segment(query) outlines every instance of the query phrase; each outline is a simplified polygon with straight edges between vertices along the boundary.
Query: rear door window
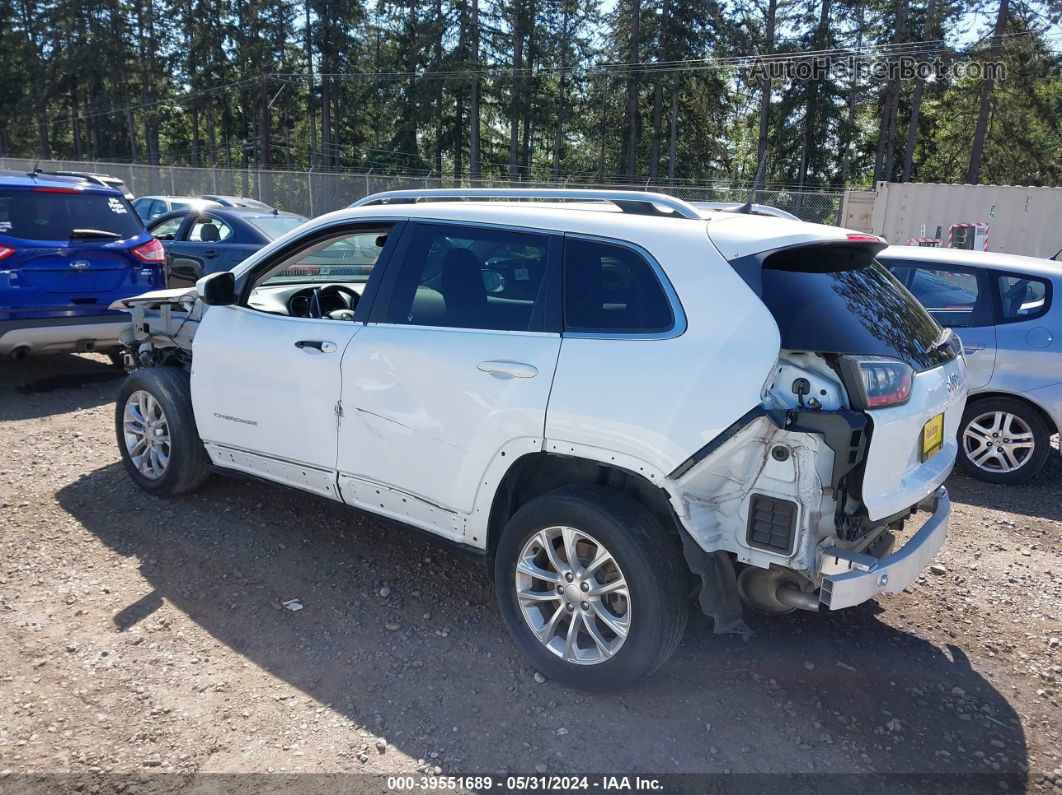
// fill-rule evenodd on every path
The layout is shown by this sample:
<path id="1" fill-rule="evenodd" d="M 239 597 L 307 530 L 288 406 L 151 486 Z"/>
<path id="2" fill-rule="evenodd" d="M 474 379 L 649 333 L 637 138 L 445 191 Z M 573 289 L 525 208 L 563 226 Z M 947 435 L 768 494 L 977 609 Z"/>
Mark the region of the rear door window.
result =
<path id="1" fill-rule="evenodd" d="M 121 240 L 135 237 L 143 231 L 142 221 L 125 199 L 116 195 L 85 193 L 50 192 L 45 190 L 0 188 L 0 234 L 28 240 L 47 240 L 62 241 L 69 240 L 74 229 L 97 230 L 118 235 Z"/>
<path id="2" fill-rule="evenodd" d="M 568 237 L 565 242 L 564 257 L 564 317 L 566 331 L 609 334 L 652 334 L 665 332 L 673 328 L 675 320 L 671 304 L 653 267 L 640 253 L 629 247 L 601 241 Z"/>
<path id="3" fill-rule="evenodd" d="M 204 217 L 194 222 L 188 236 L 188 240 L 192 242 L 217 242 L 224 241 L 233 236 L 233 230 L 229 225 L 219 219 L 211 217 Z"/>
<path id="4" fill-rule="evenodd" d="M 1019 322 L 1036 318 L 1046 313 L 1050 307 L 1051 295 L 1050 284 L 1045 280 L 1025 275 L 1010 274 L 997 276 L 997 288 L 999 292 L 1002 323 Z"/>

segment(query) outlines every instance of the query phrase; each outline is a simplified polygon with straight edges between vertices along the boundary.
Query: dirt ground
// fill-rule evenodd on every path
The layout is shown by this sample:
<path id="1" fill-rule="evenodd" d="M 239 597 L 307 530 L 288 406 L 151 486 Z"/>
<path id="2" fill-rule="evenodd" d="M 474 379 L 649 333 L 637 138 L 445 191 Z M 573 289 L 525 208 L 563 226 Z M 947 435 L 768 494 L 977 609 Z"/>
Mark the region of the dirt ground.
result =
<path id="1" fill-rule="evenodd" d="M 393 524 L 287 489 L 216 477 L 197 495 L 163 502 L 138 490 L 121 470 L 113 433 L 113 398 L 122 376 L 100 356 L 61 356 L 0 365 L 0 787 L 28 774 L 319 772 L 570 773 L 983 773 L 989 789 L 1062 793 L 1062 467 L 1057 454 L 1032 485 L 995 487 L 956 474 L 949 482 L 955 512 L 938 574 L 928 573 L 908 592 L 833 614 L 749 618 L 757 633 L 748 641 L 711 634 L 709 620 L 694 614 L 681 648 L 664 668 L 634 691 L 608 696 L 589 696 L 537 678 L 504 632 L 485 569 Z M 293 598 L 305 606 L 295 613 L 281 604 Z"/>

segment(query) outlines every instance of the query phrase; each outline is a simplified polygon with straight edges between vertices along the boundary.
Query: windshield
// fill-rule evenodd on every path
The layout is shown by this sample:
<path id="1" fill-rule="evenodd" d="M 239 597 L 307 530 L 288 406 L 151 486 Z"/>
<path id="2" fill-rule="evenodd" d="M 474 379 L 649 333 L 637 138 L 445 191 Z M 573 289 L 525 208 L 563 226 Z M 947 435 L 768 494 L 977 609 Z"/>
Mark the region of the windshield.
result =
<path id="1" fill-rule="evenodd" d="M 785 270 L 765 266 L 762 272 L 763 300 L 779 325 L 782 348 L 823 353 L 877 355 L 900 359 L 919 371 L 935 367 L 953 357 L 954 353 L 936 347 L 942 340 L 942 329 L 916 299 L 883 267 L 875 261 L 870 266 L 823 272 L 795 269 L 791 261 Z M 809 246 L 809 266 L 814 268 L 815 250 Z"/>
<path id="2" fill-rule="evenodd" d="M 248 219 L 252 225 L 258 229 L 271 240 L 275 239 L 300 226 L 308 220 L 300 216 L 271 216 L 267 217 L 255 218 Z"/>
<path id="3" fill-rule="evenodd" d="M 143 224 L 123 197 L 86 193 L 61 193 L 33 190 L 0 188 L 0 234 L 28 240 L 69 240 L 74 229 L 90 229 L 116 234 L 120 240 L 135 237 L 143 231 Z"/>

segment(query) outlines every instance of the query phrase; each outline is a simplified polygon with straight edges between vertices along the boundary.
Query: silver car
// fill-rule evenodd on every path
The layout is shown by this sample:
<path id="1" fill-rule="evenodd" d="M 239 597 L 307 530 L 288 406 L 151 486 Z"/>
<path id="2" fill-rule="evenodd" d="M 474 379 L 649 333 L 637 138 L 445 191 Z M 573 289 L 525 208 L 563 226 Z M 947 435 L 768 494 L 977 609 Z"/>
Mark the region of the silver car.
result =
<path id="1" fill-rule="evenodd" d="M 1040 470 L 1049 455 L 1051 436 L 1062 430 L 1062 306 L 1054 302 L 1055 288 L 1062 288 L 1062 265 L 1050 260 L 987 252 L 889 245 L 877 258 L 919 299 L 941 325 L 955 329 L 962 341 L 968 364 L 970 395 L 959 429 L 959 464 L 973 476 L 994 483 L 1026 482 Z"/>

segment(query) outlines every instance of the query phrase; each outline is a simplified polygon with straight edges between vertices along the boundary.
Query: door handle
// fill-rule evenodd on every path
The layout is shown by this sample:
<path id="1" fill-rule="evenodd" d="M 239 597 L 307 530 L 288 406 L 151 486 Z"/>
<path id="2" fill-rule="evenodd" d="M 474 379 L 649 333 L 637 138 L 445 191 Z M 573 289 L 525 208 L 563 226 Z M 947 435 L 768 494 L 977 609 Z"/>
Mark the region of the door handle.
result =
<path id="1" fill-rule="evenodd" d="M 202 253 L 207 258 L 213 258 L 217 256 L 218 252 L 214 250 L 209 250 Z"/>
<path id="2" fill-rule="evenodd" d="M 303 350 L 307 352 L 315 351 L 319 353 L 331 353 L 336 351 L 337 347 L 335 343 L 330 341 L 312 340 L 301 340 L 294 343 L 295 347 Z"/>
<path id="3" fill-rule="evenodd" d="M 506 376 L 518 378 L 532 378 L 538 374 L 538 370 L 535 366 L 526 363 L 504 360 L 490 360 L 477 363 L 477 369 L 483 372 L 498 376 Z"/>
<path id="4" fill-rule="evenodd" d="M 963 350 L 964 354 L 967 354 L 983 350 L 986 346 L 979 344 L 963 344 Z"/>

